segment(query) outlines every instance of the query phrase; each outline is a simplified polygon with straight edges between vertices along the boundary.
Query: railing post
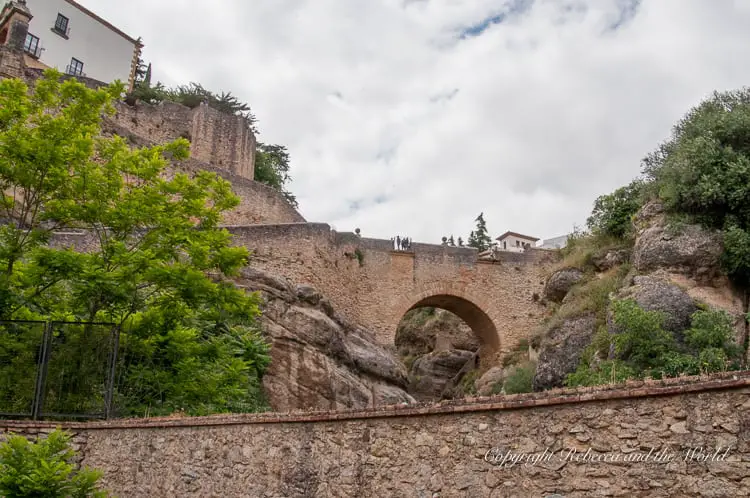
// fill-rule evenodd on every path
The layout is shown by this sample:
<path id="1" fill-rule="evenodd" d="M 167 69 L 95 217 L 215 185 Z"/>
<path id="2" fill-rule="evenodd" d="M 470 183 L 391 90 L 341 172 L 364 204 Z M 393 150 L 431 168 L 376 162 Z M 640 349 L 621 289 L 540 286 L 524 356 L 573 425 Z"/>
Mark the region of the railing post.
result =
<path id="1" fill-rule="evenodd" d="M 105 400 L 105 419 L 109 419 L 112 413 L 112 405 L 117 361 L 119 346 L 119 336 L 120 330 L 119 326 L 115 326 L 112 330 L 111 335 L 111 341 L 112 345 L 110 350 L 107 381 L 106 385 Z"/>
<path id="2" fill-rule="evenodd" d="M 37 371 L 37 376 L 34 395 L 34 400 L 32 406 L 32 419 L 37 420 L 42 414 L 48 366 L 52 335 L 52 322 L 45 322 L 40 354 L 40 362 Z"/>

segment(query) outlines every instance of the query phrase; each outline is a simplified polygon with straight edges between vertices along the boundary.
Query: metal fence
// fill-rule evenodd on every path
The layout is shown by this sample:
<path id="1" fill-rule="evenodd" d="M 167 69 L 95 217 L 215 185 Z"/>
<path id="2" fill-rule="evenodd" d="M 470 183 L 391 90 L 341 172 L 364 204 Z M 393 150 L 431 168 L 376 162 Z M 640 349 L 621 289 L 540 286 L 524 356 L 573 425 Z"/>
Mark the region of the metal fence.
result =
<path id="1" fill-rule="evenodd" d="M 108 418 L 112 415 L 114 386 L 119 342 L 116 326 L 109 323 L 51 321 L 0 321 L 0 417 L 11 418 Z"/>

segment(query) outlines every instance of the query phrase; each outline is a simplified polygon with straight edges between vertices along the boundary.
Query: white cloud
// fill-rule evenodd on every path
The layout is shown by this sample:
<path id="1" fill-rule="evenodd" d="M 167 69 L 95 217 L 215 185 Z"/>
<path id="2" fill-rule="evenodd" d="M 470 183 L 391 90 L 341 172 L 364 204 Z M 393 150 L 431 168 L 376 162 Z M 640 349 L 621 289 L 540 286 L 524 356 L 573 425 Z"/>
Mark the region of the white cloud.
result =
<path id="1" fill-rule="evenodd" d="M 292 157 L 293 192 L 298 195 L 303 215 L 310 221 L 326 221 L 345 231 L 360 227 L 364 235 L 387 238 L 398 233 L 425 242 L 439 242 L 442 234 L 467 235 L 481 210 L 495 235 L 510 229 L 544 238 L 559 235 L 584 222 L 596 197 L 626 183 L 640 172 L 640 159 L 667 136 L 673 123 L 711 91 L 737 88 L 750 81 L 750 68 L 742 62 L 750 42 L 750 2 L 743 0 L 540 0 L 532 1 L 468 0 L 226 0 L 207 3 L 191 0 L 169 2 L 82 0 L 85 5 L 146 43 L 145 58 L 154 63 L 154 77 L 170 84 L 197 81 L 214 90 L 229 90 L 250 103 L 259 120 L 260 140 L 287 145 Z M 462 31 L 505 13 L 505 18 L 476 35 L 459 39 Z"/>

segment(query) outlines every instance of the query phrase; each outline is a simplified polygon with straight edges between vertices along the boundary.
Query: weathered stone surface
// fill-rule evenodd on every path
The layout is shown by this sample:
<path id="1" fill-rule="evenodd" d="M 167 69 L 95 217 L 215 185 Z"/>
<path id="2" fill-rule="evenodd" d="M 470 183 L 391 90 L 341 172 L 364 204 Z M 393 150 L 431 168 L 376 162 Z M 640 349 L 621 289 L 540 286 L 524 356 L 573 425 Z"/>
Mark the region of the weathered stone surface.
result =
<path id="1" fill-rule="evenodd" d="M 658 393 L 642 383 L 629 392 L 620 390 L 567 393 L 569 399 L 543 394 L 491 399 L 496 405 L 485 402 L 388 411 L 282 416 L 224 416 L 177 420 L 113 421 L 92 425 L 62 424 L 73 431 L 85 465 L 103 470 L 102 485 L 115 495 L 131 497 L 172 496 L 330 497 L 449 496 L 545 497 L 630 496 L 748 496 L 750 492 L 750 385 L 718 389 L 715 383 L 704 387 Z M 504 453 L 537 458 L 546 450 L 553 455 L 535 463 L 499 466 L 491 463 Z M 6 427 L 33 436 L 38 430 L 7 421 L 0 421 L 0 434 Z M 697 432 L 696 427 L 714 427 L 714 432 Z M 613 396 L 609 399 L 594 397 L 601 392 Z M 589 395 L 594 401 L 574 402 Z M 515 401 L 526 400 L 522 409 Z"/>
<path id="2" fill-rule="evenodd" d="M 452 349 L 475 351 L 479 349 L 479 340 L 469 326 L 455 314 L 439 309 L 434 309 L 430 315 L 426 315 L 425 308 L 419 308 L 406 314 L 399 325 L 395 340 L 395 344 L 401 356 L 419 356 L 437 351 L 444 351 Z"/>
<path id="3" fill-rule="evenodd" d="M 582 351 L 590 344 L 595 332 L 596 320 L 594 314 L 587 314 L 583 316 L 566 319 L 558 326 L 550 330 L 543 339 L 540 347 L 536 372 L 533 383 L 534 390 L 538 391 L 562 386 L 566 375 L 575 371 L 579 363 Z"/>
<path id="4" fill-rule="evenodd" d="M 632 252 L 628 249 L 611 249 L 595 255 L 592 259 L 592 262 L 596 270 L 600 272 L 603 272 L 615 267 L 623 264 L 629 261 Z"/>
<path id="5" fill-rule="evenodd" d="M 442 399 L 456 399 L 465 397 L 468 394 L 472 393 L 475 387 L 475 376 L 480 366 L 478 353 L 474 353 L 464 364 L 457 374 L 446 384 L 441 395 Z"/>
<path id="6" fill-rule="evenodd" d="M 261 291 L 265 301 L 261 323 L 265 334 L 270 338 L 272 362 L 262 382 L 271 406 L 274 410 L 359 408 L 414 401 L 405 391 L 407 380 L 405 368 L 388 350 L 377 344 L 373 335 L 340 319 L 324 296 L 310 286 L 293 286 L 285 279 L 251 268 L 245 268 L 237 282 L 248 290 Z"/>
<path id="7" fill-rule="evenodd" d="M 544 290 L 544 297 L 548 300 L 559 303 L 563 300 L 572 287 L 580 281 L 583 277 L 583 272 L 575 268 L 566 268 L 554 272 L 547 281 Z"/>
<path id="8" fill-rule="evenodd" d="M 665 314 L 664 328 L 676 334 L 677 339 L 681 339 L 681 332 L 690 326 L 691 316 L 698 309 L 694 301 L 688 293 L 668 280 L 657 276 L 650 275 L 646 276 L 638 276 L 633 279 L 633 286 L 624 289 L 618 293 L 618 299 L 634 299 L 640 307 L 647 311 L 659 311 Z M 609 315 L 608 324 L 611 333 L 616 333 L 617 329 Z"/>
<path id="9" fill-rule="evenodd" d="M 481 396 L 487 396 L 493 393 L 493 389 L 497 384 L 501 385 L 505 377 L 503 368 L 499 366 L 490 369 L 481 376 L 476 382 L 477 394 Z"/>
<path id="10" fill-rule="evenodd" d="M 658 223 L 647 227 L 638 235 L 633 252 L 633 264 L 639 272 L 646 273 L 661 269 L 670 269 L 690 276 L 700 281 L 709 282 L 721 274 L 720 259 L 723 249 L 721 237 L 718 232 L 707 230 L 697 225 L 687 225 L 680 227 L 672 228 L 662 223 Z"/>
<path id="11" fill-rule="evenodd" d="M 439 399 L 449 382 L 459 373 L 469 360 L 474 358 L 475 352 L 460 350 L 449 350 L 436 352 L 421 356 L 414 363 L 409 373 L 409 391 L 417 400 Z"/>

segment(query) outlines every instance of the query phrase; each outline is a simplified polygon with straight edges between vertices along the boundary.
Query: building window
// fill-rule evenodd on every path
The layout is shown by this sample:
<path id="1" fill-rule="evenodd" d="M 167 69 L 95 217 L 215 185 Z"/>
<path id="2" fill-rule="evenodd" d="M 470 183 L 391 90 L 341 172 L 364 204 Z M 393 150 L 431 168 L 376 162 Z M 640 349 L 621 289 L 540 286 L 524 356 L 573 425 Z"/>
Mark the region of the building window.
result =
<path id="1" fill-rule="evenodd" d="M 67 66 L 66 71 L 67 74 L 75 76 L 86 76 L 83 72 L 83 62 L 80 61 L 74 58 L 72 58 L 69 66 Z"/>
<path id="2" fill-rule="evenodd" d="M 69 31 L 69 19 L 61 14 L 58 14 L 54 27 L 51 29 L 55 32 L 67 38 Z"/>
<path id="3" fill-rule="evenodd" d="M 506 249 L 507 249 L 507 242 L 505 241 L 503 241 L 503 248 Z"/>
<path id="4" fill-rule="evenodd" d="M 516 240 L 516 247 L 520 247 L 520 241 Z"/>
<path id="5" fill-rule="evenodd" d="M 24 45 L 24 51 L 31 56 L 35 58 L 39 58 L 41 51 L 40 43 L 40 39 L 28 32 L 26 38 Z"/>

